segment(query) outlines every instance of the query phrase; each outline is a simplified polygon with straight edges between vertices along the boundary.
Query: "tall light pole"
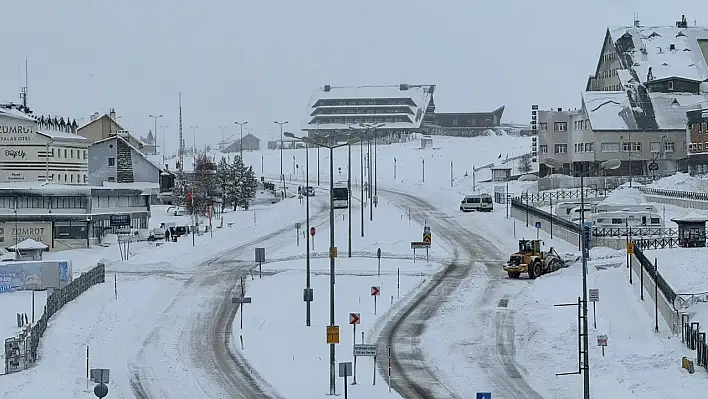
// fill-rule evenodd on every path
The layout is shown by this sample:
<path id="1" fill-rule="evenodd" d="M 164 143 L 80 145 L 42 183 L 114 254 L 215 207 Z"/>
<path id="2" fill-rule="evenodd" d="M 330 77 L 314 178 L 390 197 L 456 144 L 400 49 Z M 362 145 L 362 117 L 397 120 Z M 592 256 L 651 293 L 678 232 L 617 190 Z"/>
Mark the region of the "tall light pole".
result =
<path id="1" fill-rule="evenodd" d="M 279 125 L 280 129 L 280 177 L 282 181 L 283 187 L 283 198 L 287 197 L 286 196 L 286 189 L 285 180 L 283 172 L 283 125 L 287 124 L 289 122 L 287 121 L 282 122 L 276 121 L 274 121 L 274 123 Z"/>
<path id="2" fill-rule="evenodd" d="M 372 167 L 373 163 L 371 159 L 371 137 L 369 136 L 367 140 L 368 150 L 367 160 L 368 174 L 368 185 L 369 189 L 368 194 L 370 206 L 370 221 L 373 221 L 373 202 L 374 198 L 373 175 Z M 382 123 L 375 124 L 367 123 L 361 123 L 360 125 L 366 128 L 371 130 L 371 132 L 374 136 L 374 140 L 376 140 L 376 129 L 383 127 L 386 124 Z M 374 150 L 375 152 L 375 145 Z"/>
<path id="3" fill-rule="evenodd" d="M 241 123 L 241 122 L 236 121 L 234 123 L 240 126 L 240 143 L 239 147 L 241 159 L 243 160 L 243 126 L 249 123 L 246 121 Z M 282 124 L 281 126 L 281 146 L 282 144 Z M 282 153 L 281 151 L 281 155 L 282 157 Z M 282 175 L 282 171 L 281 169 L 281 173 Z"/>
<path id="4" fill-rule="evenodd" d="M 165 161 L 165 156 L 164 152 L 166 151 L 165 130 L 168 126 L 169 125 L 167 125 L 161 125 L 160 127 L 162 130 L 162 148 L 161 152 L 162 158 L 162 164 L 164 167 Z"/>
<path id="5" fill-rule="evenodd" d="M 196 167 L 196 130 L 200 127 L 195 125 L 196 126 L 190 126 L 190 127 L 193 131 L 193 147 L 192 151 L 193 163 L 193 167 Z"/>
<path id="6" fill-rule="evenodd" d="M 306 326 L 311 326 L 311 306 L 312 296 L 310 295 L 311 291 L 310 262 L 310 237 L 307 236 L 310 230 L 309 203 L 309 195 L 308 191 L 309 183 L 309 145 L 306 141 L 306 185 L 305 189 L 306 193 L 306 241 L 306 290 L 307 294 L 306 299 Z"/>
<path id="7" fill-rule="evenodd" d="M 589 243 L 586 237 L 584 211 L 585 211 L 584 196 L 584 177 L 600 170 L 613 170 L 618 169 L 621 165 L 621 160 L 613 159 L 602 162 L 599 167 L 591 169 L 580 174 L 581 203 L 580 207 L 581 221 L 581 246 L 582 252 L 581 256 L 582 262 L 582 333 L 583 361 L 581 367 L 584 379 L 584 399 L 590 399 L 589 353 L 588 320 L 588 303 L 587 276 L 588 268 L 587 263 L 589 252 Z M 563 169 L 563 163 L 553 158 L 546 158 L 543 162 L 551 168 Z"/>
<path id="8" fill-rule="evenodd" d="M 315 138 L 305 137 L 298 137 L 288 131 L 285 136 L 297 139 L 310 144 L 330 149 L 330 216 L 330 246 L 329 250 L 330 264 L 330 326 L 335 326 L 335 258 L 333 254 L 335 246 L 334 237 L 334 196 L 334 173 L 333 150 L 336 148 L 352 144 L 351 137 L 345 144 L 336 144 L 335 137 L 336 132 L 331 132 L 325 139 L 329 142 L 326 145 L 320 136 Z M 330 395 L 336 395 L 335 352 L 335 344 L 330 344 Z"/>
<path id="9" fill-rule="evenodd" d="M 163 114 L 157 115 L 153 115 L 151 114 L 148 116 L 154 119 L 154 128 L 153 133 L 154 131 L 154 137 L 155 143 L 153 143 L 155 146 L 155 150 L 157 150 L 157 137 L 158 133 L 157 130 L 157 121 L 164 116 Z M 163 147 L 164 145 L 164 139 L 163 141 Z"/>

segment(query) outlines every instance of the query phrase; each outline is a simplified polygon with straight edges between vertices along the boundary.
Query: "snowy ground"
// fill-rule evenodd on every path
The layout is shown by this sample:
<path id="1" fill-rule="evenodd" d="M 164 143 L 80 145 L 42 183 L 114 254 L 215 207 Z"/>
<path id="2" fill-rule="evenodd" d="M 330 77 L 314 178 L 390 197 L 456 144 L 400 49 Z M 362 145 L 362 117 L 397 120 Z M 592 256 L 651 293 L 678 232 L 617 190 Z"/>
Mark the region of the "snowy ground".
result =
<path id="1" fill-rule="evenodd" d="M 30 322 L 32 322 L 32 301 L 33 291 L 17 291 L 0 294 L 0 338 L 5 339 L 17 335 L 22 329 L 17 327 L 16 313 L 26 313 Z M 42 316 L 45 303 L 46 303 L 47 291 L 36 291 L 34 294 L 34 321 L 38 320 Z M 4 361 L 4 350 L 0 354 L 0 361 Z M 5 372 L 3 367 L 2 372 Z"/>
<path id="2" fill-rule="evenodd" d="M 267 270 L 277 271 L 276 275 L 247 282 L 248 290 L 247 295 L 253 297 L 253 304 L 245 305 L 243 331 L 238 317 L 233 329 L 235 350 L 240 350 L 239 337 L 243 336 L 244 346 L 243 353 L 253 367 L 283 395 L 290 398 L 325 398 L 329 392 L 329 347 L 326 343 L 326 327 L 329 323 L 329 285 L 328 258 L 313 262 L 312 286 L 315 300 L 312 304 L 311 327 L 305 326 L 305 304 L 301 299 L 304 280 L 303 261 L 278 262 L 267 265 Z M 357 327 L 356 343 L 362 343 L 362 332 L 366 344 L 376 343 L 376 337 L 372 335 L 372 330 L 392 306 L 399 307 L 410 292 L 424 281 L 425 277 L 439 266 L 420 261 L 386 259 L 382 263 L 381 277 L 376 274 L 376 259 L 339 258 L 337 262 L 335 323 L 340 326 L 340 342 L 336 347 L 336 363 L 353 361 L 352 349 L 353 329 L 348 323 L 349 313 L 360 313 L 361 323 Z M 348 386 L 349 396 L 367 398 L 399 397 L 395 392 L 388 394 L 386 381 L 378 374 L 375 387 L 373 383 L 373 357 L 359 357 L 357 361 L 357 385 Z M 381 294 L 377 299 L 376 314 L 374 314 L 374 302 L 369 290 L 372 286 L 381 287 Z M 343 394 L 343 379 L 337 377 L 337 394 Z M 396 276 L 400 269 L 400 287 Z M 264 347 L 268 354 L 264 356 Z"/>

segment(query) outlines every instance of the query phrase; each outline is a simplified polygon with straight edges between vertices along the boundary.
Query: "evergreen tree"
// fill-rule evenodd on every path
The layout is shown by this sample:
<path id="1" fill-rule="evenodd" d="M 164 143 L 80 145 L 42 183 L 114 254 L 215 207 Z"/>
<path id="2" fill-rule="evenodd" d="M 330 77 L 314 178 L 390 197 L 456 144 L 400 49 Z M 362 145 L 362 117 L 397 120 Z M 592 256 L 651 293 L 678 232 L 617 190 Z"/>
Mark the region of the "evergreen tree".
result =
<path id="1" fill-rule="evenodd" d="M 187 195 L 185 197 L 185 208 L 192 214 L 203 215 L 207 215 L 209 207 L 212 203 L 217 186 L 217 169 L 215 164 L 209 160 L 206 154 L 198 154 L 195 159 L 195 169 L 189 181 L 189 185 L 186 188 Z"/>
<path id="2" fill-rule="evenodd" d="M 178 170 L 175 173 L 175 181 L 172 193 L 173 200 L 172 204 L 176 206 L 185 206 L 189 183 L 187 179 L 187 175 L 183 172 Z"/>
<path id="3" fill-rule="evenodd" d="M 253 170 L 251 166 L 246 169 L 241 182 L 241 202 L 240 204 L 246 211 L 249 207 L 250 201 L 254 199 L 255 197 L 258 185 L 258 181 Z"/>

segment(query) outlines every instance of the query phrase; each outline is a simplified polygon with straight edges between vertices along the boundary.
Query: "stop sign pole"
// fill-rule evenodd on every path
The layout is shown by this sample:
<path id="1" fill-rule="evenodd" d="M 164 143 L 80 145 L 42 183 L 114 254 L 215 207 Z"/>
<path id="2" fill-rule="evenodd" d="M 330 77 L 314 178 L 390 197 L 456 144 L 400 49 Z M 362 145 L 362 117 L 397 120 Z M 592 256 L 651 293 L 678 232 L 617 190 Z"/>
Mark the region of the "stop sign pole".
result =
<path id="1" fill-rule="evenodd" d="M 314 251 L 314 238 L 316 234 L 316 229 L 314 226 L 310 228 L 310 234 L 312 238 L 312 245 Z"/>

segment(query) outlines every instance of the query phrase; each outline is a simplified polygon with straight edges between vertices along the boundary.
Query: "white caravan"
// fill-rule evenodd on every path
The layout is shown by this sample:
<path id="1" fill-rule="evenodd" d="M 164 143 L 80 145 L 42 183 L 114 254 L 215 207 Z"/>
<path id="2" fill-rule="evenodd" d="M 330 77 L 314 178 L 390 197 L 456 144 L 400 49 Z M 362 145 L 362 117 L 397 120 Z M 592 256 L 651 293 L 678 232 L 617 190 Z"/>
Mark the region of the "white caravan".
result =
<path id="1" fill-rule="evenodd" d="M 603 212 L 591 214 L 590 220 L 596 228 L 621 228 L 625 227 L 636 228 L 664 228 L 664 222 L 662 218 L 658 213 L 646 211 L 614 211 L 610 212 Z"/>
<path id="2" fill-rule="evenodd" d="M 620 211 L 625 212 L 641 212 L 643 211 L 657 213 L 658 209 L 654 205 L 649 203 L 629 204 L 611 204 L 597 204 L 594 208 L 594 212 L 598 213 L 605 212 L 616 212 Z"/>

